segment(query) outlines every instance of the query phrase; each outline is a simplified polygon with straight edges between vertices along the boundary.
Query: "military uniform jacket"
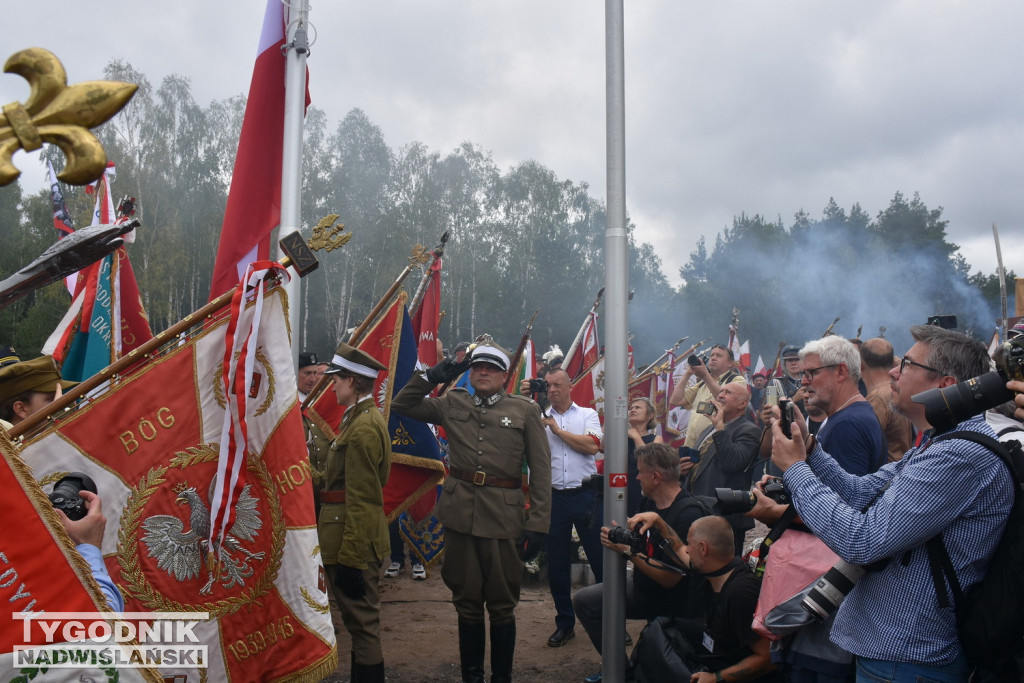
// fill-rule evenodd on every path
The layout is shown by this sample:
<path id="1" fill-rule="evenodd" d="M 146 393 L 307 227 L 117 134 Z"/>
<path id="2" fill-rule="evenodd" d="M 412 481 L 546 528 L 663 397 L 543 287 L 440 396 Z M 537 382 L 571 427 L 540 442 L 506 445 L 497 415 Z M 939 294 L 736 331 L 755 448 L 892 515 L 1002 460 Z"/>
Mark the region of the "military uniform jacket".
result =
<path id="1" fill-rule="evenodd" d="M 437 399 L 425 397 L 435 386 L 416 373 L 392 401 L 392 410 L 415 419 L 444 426 L 448 437 L 450 468 L 472 472 L 480 471 L 501 478 L 521 479 L 524 461 L 529 467 L 530 509 L 525 511 L 525 497 L 522 489 L 479 485 L 450 476 L 444 481 L 436 515 L 445 526 L 459 532 L 487 538 L 518 538 L 524 529 L 544 533 L 549 529 L 551 497 L 551 465 L 549 448 L 538 405 L 529 398 L 501 393 L 483 401 L 463 389 L 453 389 Z"/>
<path id="2" fill-rule="evenodd" d="M 383 559 L 390 551 L 388 529 L 384 514 L 382 489 L 389 475 L 391 460 L 391 440 L 383 417 L 371 398 L 365 398 L 346 410 L 337 438 L 331 443 L 322 475 L 325 491 L 345 490 L 345 503 L 324 503 L 320 510 L 318 532 L 324 565 L 340 564 L 363 569 L 371 562 Z"/>

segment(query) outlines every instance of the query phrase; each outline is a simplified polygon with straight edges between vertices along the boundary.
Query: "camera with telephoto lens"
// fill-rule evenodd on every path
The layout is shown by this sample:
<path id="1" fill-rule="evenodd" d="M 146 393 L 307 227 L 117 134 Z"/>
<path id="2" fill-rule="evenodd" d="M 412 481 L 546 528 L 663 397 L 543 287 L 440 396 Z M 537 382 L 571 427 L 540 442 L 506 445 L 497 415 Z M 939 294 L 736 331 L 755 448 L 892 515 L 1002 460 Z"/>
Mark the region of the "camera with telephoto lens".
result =
<path id="1" fill-rule="evenodd" d="M 694 354 L 691 354 L 687 359 L 687 363 L 691 366 L 698 366 L 704 364 L 704 362 L 701 358 Z"/>
<path id="2" fill-rule="evenodd" d="M 641 553 L 646 551 L 647 542 L 645 537 L 637 532 L 625 527 L 616 525 L 609 528 L 608 535 L 609 542 L 617 544 L 628 545 L 633 554 Z"/>
<path id="3" fill-rule="evenodd" d="M 963 421 L 1013 399 L 1015 394 L 1004 386 L 1010 380 L 1024 381 L 1024 338 L 1015 338 L 1002 343 L 993 355 L 997 370 L 945 387 L 934 388 L 911 396 L 914 402 L 924 405 L 927 422 L 939 433 L 947 431 Z"/>
<path id="4" fill-rule="evenodd" d="M 535 378 L 533 379 L 529 379 L 529 391 L 532 393 L 542 393 L 548 391 L 548 383 L 543 379 Z"/>
<path id="5" fill-rule="evenodd" d="M 604 488 L 604 474 L 596 473 L 583 478 L 581 482 L 581 488 L 587 490 L 591 490 L 599 492 L 603 492 Z"/>
<path id="6" fill-rule="evenodd" d="M 718 501 L 717 506 L 719 514 L 725 515 L 737 513 L 745 513 L 754 508 L 756 504 L 756 498 L 750 490 L 736 490 L 724 488 L 715 488 L 715 495 Z M 791 503 L 790 496 L 783 483 L 781 478 L 774 477 L 764 485 L 763 490 L 765 495 L 777 503 L 787 505 Z"/>
<path id="7" fill-rule="evenodd" d="M 89 476 L 79 472 L 72 472 L 57 481 L 49 498 L 54 508 L 62 511 L 71 521 L 80 520 L 86 516 L 87 510 L 84 499 L 80 495 L 81 491 L 86 490 L 94 493 L 98 493 L 96 485 Z"/>
<path id="8" fill-rule="evenodd" d="M 866 571 L 863 567 L 851 564 L 841 559 L 823 575 L 821 576 L 801 602 L 802 607 L 818 621 L 824 621 L 834 614 L 838 607 Z"/>

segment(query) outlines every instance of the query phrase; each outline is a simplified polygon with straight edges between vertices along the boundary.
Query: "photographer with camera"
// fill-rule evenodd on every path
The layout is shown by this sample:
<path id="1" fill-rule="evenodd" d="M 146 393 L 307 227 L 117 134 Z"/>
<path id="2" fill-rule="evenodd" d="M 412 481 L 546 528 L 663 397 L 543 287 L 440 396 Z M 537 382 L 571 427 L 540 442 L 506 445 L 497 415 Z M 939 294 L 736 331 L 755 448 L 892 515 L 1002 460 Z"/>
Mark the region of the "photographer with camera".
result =
<path id="1" fill-rule="evenodd" d="M 700 581 L 691 585 L 690 599 L 692 615 L 673 622 L 687 642 L 692 661 L 687 666 L 700 668 L 689 679 L 691 683 L 716 683 L 720 681 L 741 681 L 758 680 L 773 683 L 784 680 L 769 656 L 769 641 L 752 630 L 752 620 L 760 591 L 760 582 L 743 562 L 733 554 L 732 530 L 727 521 L 719 516 L 706 516 L 694 521 L 686 536 L 678 537 L 656 513 L 642 513 L 631 521 L 640 522 L 640 532 L 657 531 L 664 535 L 676 554 Z M 639 659 L 640 669 L 650 666 L 642 655 Z M 643 635 L 638 647 L 643 648 Z M 646 654 L 658 656 L 660 652 Z"/>
<path id="2" fill-rule="evenodd" d="M 669 400 L 669 404 L 687 409 L 695 408 L 703 403 L 717 399 L 722 386 L 729 383 L 737 383 L 746 388 L 746 380 L 733 366 L 734 360 L 733 352 L 724 345 L 716 344 L 712 346 L 706 365 L 698 356 L 690 356 L 687 360 L 686 370 L 675 386 Z M 712 425 L 707 416 L 694 411 L 689 417 L 683 449 L 697 449 L 702 434 Z M 682 474 L 688 474 L 691 461 L 682 457 Z M 693 376 L 699 380 L 691 386 L 690 381 Z"/>
<path id="3" fill-rule="evenodd" d="M 102 511 L 102 501 L 97 493 L 83 488 L 75 491 L 76 496 L 83 501 L 86 511 L 84 516 L 73 515 L 75 519 L 70 518 L 60 507 L 54 506 L 64 528 L 75 544 L 75 549 L 88 563 L 93 577 L 106 597 L 112 611 L 119 612 L 124 611 L 124 599 L 109 574 L 103 559 L 101 548 L 107 520 Z M 57 483 L 57 488 L 62 484 L 63 480 Z"/>
<path id="4" fill-rule="evenodd" d="M 601 544 L 621 554 L 625 560 L 633 564 L 634 571 L 627 574 L 625 614 L 627 619 L 652 619 L 658 616 L 681 616 L 687 614 L 687 580 L 681 573 L 665 567 L 675 565 L 662 546 L 663 535 L 656 530 L 646 539 L 631 530 L 636 518 L 627 519 L 627 526 L 602 527 L 600 536 Z M 681 488 L 679 481 L 679 460 L 676 450 L 664 444 L 652 443 L 636 449 L 639 482 L 643 493 L 640 511 L 656 515 L 663 521 L 664 527 L 680 538 L 685 538 L 693 522 L 708 513 L 704 507 Z M 573 600 L 576 615 L 597 651 L 601 652 L 603 602 L 603 585 L 598 583 L 578 590 Z M 585 679 L 589 683 L 602 680 L 599 673 Z"/>
<path id="5" fill-rule="evenodd" d="M 962 334 L 926 324 L 910 327 L 915 343 L 891 372 L 896 406 L 927 438 L 896 463 L 889 463 L 873 474 L 858 476 L 848 473 L 813 439 L 808 445 L 800 419 L 790 440 L 777 423 L 773 425 L 773 462 L 783 471 L 785 484 L 804 523 L 848 564 L 843 567 L 868 568 L 839 607 L 830 635 L 833 642 L 857 656 L 858 676 L 869 680 L 910 681 L 914 680 L 967 681 L 971 668 L 960 643 L 950 590 L 938 592 L 925 544 L 940 534 L 957 580 L 965 591 L 983 578 L 1004 529 L 1014 491 L 1012 477 L 995 453 L 971 440 L 935 437 L 925 406 L 912 399 L 926 390 L 947 388 L 989 372 L 989 358 L 985 345 Z M 992 438 L 996 437 L 981 415 L 957 416 L 956 432 L 977 432 Z"/>

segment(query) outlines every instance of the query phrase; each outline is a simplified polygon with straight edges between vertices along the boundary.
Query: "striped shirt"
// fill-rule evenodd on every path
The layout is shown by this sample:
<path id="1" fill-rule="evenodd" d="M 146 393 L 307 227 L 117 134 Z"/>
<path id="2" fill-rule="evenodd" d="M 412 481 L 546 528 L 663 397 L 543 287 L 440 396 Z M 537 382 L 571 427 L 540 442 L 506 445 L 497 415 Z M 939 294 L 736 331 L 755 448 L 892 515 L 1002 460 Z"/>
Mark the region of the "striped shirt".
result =
<path id="1" fill-rule="evenodd" d="M 940 532 L 964 591 L 982 578 L 1003 531 L 1013 499 L 1013 482 L 1008 470 L 994 453 L 973 442 L 955 439 L 930 443 L 912 449 L 899 461 L 889 464 L 872 474 L 860 477 L 847 474 L 819 445 L 805 462 L 798 462 L 785 473 L 784 481 L 803 520 L 839 557 L 859 566 L 890 557 L 890 561 L 882 571 L 865 573 L 839 608 L 830 637 L 837 645 L 857 655 L 880 660 L 948 665 L 962 653 L 953 608 L 939 609 L 924 543 Z M 971 430 L 995 436 L 979 415 L 958 425 L 956 430 Z M 888 487 L 866 512 L 861 512 L 887 483 Z M 910 551 L 910 562 L 904 565 L 904 552 Z"/>

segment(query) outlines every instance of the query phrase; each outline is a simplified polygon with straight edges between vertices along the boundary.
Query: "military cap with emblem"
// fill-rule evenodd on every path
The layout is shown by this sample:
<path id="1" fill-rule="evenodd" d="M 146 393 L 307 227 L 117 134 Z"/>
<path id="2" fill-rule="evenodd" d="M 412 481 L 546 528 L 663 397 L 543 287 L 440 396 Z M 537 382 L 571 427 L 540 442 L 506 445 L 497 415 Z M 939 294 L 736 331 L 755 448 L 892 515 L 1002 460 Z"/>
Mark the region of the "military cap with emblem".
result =
<path id="1" fill-rule="evenodd" d="M 0 368 L 20 362 L 21 360 L 18 356 L 14 348 L 10 346 L 7 346 L 0 348 Z"/>
<path id="2" fill-rule="evenodd" d="M 316 353 L 309 351 L 304 351 L 299 354 L 298 361 L 298 368 L 302 368 L 310 366 L 319 365 L 320 362 Z"/>
<path id="3" fill-rule="evenodd" d="M 334 374 L 342 372 L 376 379 L 381 371 L 386 370 L 385 366 L 366 353 L 343 342 L 337 348 L 325 374 Z"/>
<path id="4" fill-rule="evenodd" d="M 471 363 L 474 364 L 482 362 L 488 363 L 497 367 L 503 372 L 507 372 L 509 368 L 510 360 L 507 352 L 492 340 L 489 339 L 474 346 L 471 351 L 469 357 Z"/>
<path id="5" fill-rule="evenodd" d="M 79 383 L 62 379 L 54 359 L 50 356 L 42 356 L 33 360 L 14 363 L 0 368 L 0 403 L 3 403 L 27 391 L 36 391 L 46 393 L 55 391 L 55 387 L 58 382 L 65 391 Z"/>
<path id="6" fill-rule="evenodd" d="M 793 358 L 798 359 L 799 357 L 799 348 L 795 346 L 788 346 L 783 350 L 782 357 L 784 360 Z"/>

